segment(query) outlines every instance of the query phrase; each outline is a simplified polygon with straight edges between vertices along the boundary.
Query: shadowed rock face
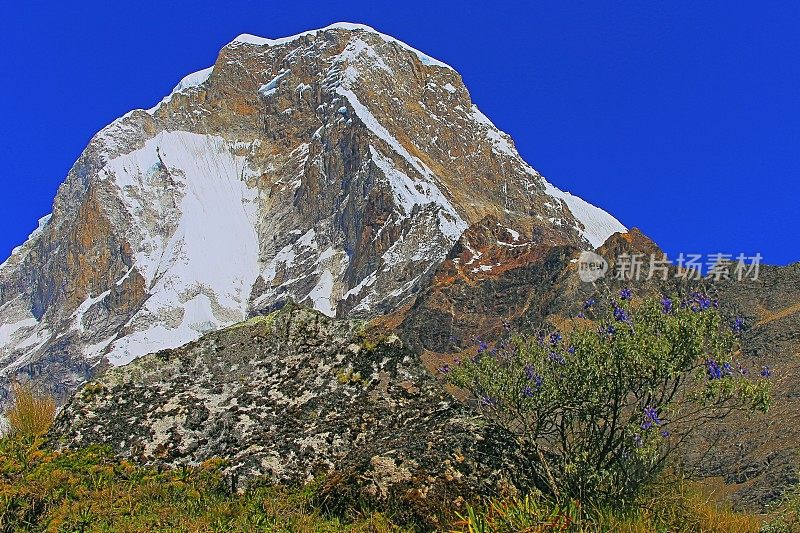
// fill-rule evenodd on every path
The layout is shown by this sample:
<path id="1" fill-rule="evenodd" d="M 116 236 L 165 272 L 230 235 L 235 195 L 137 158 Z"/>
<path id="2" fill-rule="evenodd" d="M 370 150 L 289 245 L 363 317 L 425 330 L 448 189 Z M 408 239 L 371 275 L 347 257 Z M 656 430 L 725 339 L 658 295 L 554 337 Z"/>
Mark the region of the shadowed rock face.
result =
<path id="1" fill-rule="evenodd" d="M 304 483 L 321 474 L 328 475 L 328 493 L 337 498 L 364 498 L 386 505 L 407 506 L 424 515 L 428 508 L 460 506 L 463 499 L 480 495 L 511 493 L 525 486 L 523 467 L 526 461 L 509 438 L 500 431 L 480 424 L 444 391 L 395 336 L 369 338 L 359 323 L 328 318 L 316 312 L 289 305 L 281 311 L 208 335 L 184 347 L 142 357 L 130 365 L 109 370 L 101 378 L 86 385 L 63 407 L 50 433 L 56 446 L 82 446 L 92 443 L 108 444 L 121 456 L 145 462 L 173 465 L 194 464 L 217 456 L 231 460 L 226 472 L 235 485 L 242 487 L 255 475 L 287 483 Z"/>
<path id="2" fill-rule="evenodd" d="M 276 41 L 243 36 L 222 48 L 213 68 L 187 76 L 166 99 L 150 110 L 134 110 L 96 134 L 68 174 L 55 199 L 52 215 L 0 269 L 0 401 L 9 379 L 34 377 L 63 398 L 81 382 L 109 364 L 121 365 L 149 352 L 183 345 L 207 332 L 274 309 L 290 298 L 329 315 L 369 318 L 392 312 L 424 287 L 466 228 L 490 216 L 511 245 L 595 247 L 611 233 L 624 229 L 613 217 L 550 185 L 519 156 L 510 138 L 496 129 L 473 104 L 458 72 L 366 26 L 340 25 Z"/>

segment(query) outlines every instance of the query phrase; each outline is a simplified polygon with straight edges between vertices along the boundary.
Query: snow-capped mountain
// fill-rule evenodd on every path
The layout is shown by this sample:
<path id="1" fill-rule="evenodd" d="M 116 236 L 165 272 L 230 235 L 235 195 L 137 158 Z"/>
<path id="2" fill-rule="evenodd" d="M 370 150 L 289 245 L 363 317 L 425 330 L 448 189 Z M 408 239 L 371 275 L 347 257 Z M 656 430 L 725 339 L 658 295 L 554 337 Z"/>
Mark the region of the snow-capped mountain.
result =
<path id="1" fill-rule="evenodd" d="M 277 307 L 290 298 L 331 316 L 374 317 L 394 310 L 423 288 L 467 228 L 491 216 L 512 237 L 509 246 L 571 244 L 591 249 L 624 227 L 609 214 L 550 184 L 520 157 L 511 139 L 476 108 L 457 71 L 397 40 L 365 26 L 342 23 L 274 41 L 243 34 L 222 49 L 214 66 L 185 77 L 166 98 L 150 109 L 131 111 L 102 130 L 91 140 L 58 191 L 51 214 L 41 220 L 38 229 L 0 267 L 0 378 L 6 382 L 18 373 L 39 377 L 62 394 L 106 364 L 121 365 L 149 352 L 181 345 L 205 333 Z"/>

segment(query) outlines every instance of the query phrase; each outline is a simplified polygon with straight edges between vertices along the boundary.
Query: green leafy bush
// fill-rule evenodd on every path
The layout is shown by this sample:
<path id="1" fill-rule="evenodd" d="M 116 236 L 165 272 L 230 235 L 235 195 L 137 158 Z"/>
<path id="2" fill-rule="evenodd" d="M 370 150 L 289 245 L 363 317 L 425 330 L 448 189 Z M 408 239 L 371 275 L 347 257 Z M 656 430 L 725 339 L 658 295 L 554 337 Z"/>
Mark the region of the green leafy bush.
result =
<path id="1" fill-rule="evenodd" d="M 743 326 L 739 320 L 727 325 L 713 301 L 700 292 L 683 299 L 673 298 L 635 300 L 629 289 L 600 306 L 594 299 L 587 301 L 580 316 L 569 324 L 569 331 L 543 331 L 531 336 L 514 336 L 511 342 L 492 347 L 481 341 L 477 355 L 442 369 L 455 385 L 469 392 L 484 414 L 513 433 L 539 459 L 530 465 L 537 488 L 561 501 L 573 498 L 583 502 L 622 502 L 632 500 L 643 485 L 655 479 L 662 472 L 672 451 L 708 420 L 725 417 L 735 409 L 767 410 L 770 400 L 769 368 L 750 368 L 738 355 L 736 332 Z"/>

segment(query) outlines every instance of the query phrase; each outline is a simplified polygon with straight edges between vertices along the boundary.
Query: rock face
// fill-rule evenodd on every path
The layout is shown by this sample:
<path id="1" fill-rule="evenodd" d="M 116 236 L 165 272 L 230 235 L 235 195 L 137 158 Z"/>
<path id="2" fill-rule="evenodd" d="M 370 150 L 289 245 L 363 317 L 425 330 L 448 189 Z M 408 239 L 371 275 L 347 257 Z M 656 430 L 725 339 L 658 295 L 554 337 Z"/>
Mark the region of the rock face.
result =
<path id="1" fill-rule="evenodd" d="M 290 305 L 280 311 L 208 335 L 184 347 L 146 356 L 124 367 L 111 369 L 98 380 L 87 384 L 65 405 L 51 431 L 51 437 L 58 446 L 81 446 L 93 443 L 109 444 L 121 456 L 141 461 L 171 465 L 194 464 L 217 456 L 231 460 L 226 472 L 239 488 L 255 475 L 286 483 L 304 483 L 321 474 L 328 475 L 329 494 L 407 507 L 423 517 L 428 509 L 456 506 L 470 496 L 507 493 L 524 487 L 523 457 L 500 431 L 478 423 L 469 412 L 452 399 L 395 336 L 371 338 L 362 323 L 328 318 L 317 312 Z"/>
<path id="2" fill-rule="evenodd" d="M 158 349 L 177 347 L 207 332 L 274 309 L 290 298 L 331 316 L 372 317 L 394 310 L 425 286 L 465 230 L 490 216 L 511 245 L 596 247 L 622 226 L 612 216 L 549 184 L 519 156 L 511 140 L 475 107 L 457 71 L 364 25 L 340 24 L 276 41 L 243 35 L 222 49 L 213 67 L 185 77 L 170 95 L 152 109 L 131 111 L 97 134 L 72 168 L 55 199 L 52 215 L 42 220 L 40 227 L 0 268 L 0 381 L 33 377 L 63 396 L 104 366 L 124 364 Z"/>

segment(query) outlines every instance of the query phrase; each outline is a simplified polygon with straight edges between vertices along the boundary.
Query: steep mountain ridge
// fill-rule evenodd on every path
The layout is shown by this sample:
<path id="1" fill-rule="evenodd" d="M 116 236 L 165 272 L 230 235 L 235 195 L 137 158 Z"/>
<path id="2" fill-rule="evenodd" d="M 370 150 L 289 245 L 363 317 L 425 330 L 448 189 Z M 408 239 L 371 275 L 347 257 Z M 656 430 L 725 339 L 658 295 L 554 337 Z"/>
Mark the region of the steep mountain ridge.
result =
<path id="1" fill-rule="evenodd" d="M 447 65 L 368 27 L 344 23 L 273 41 L 243 34 L 222 49 L 213 67 L 185 77 L 171 94 L 150 110 L 133 110 L 95 135 L 58 190 L 51 217 L 0 267 L 0 370 L 4 383 L 19 375 L 39 379 L 63 396 L 103 366 L 124 364 L 146 353 L 182 345 L 206 333 L 278 307 L 290 298 L 330 316 L 373 317 L 392 311 L 425 286 L 465 230 L 490 215 L 513 236 L 512 244 L 596 247 L 613 232 L 626 230 L 612 216 L 549 184 L 519 156 L 511 140 L 473 105 L 459 75 Z"/>

